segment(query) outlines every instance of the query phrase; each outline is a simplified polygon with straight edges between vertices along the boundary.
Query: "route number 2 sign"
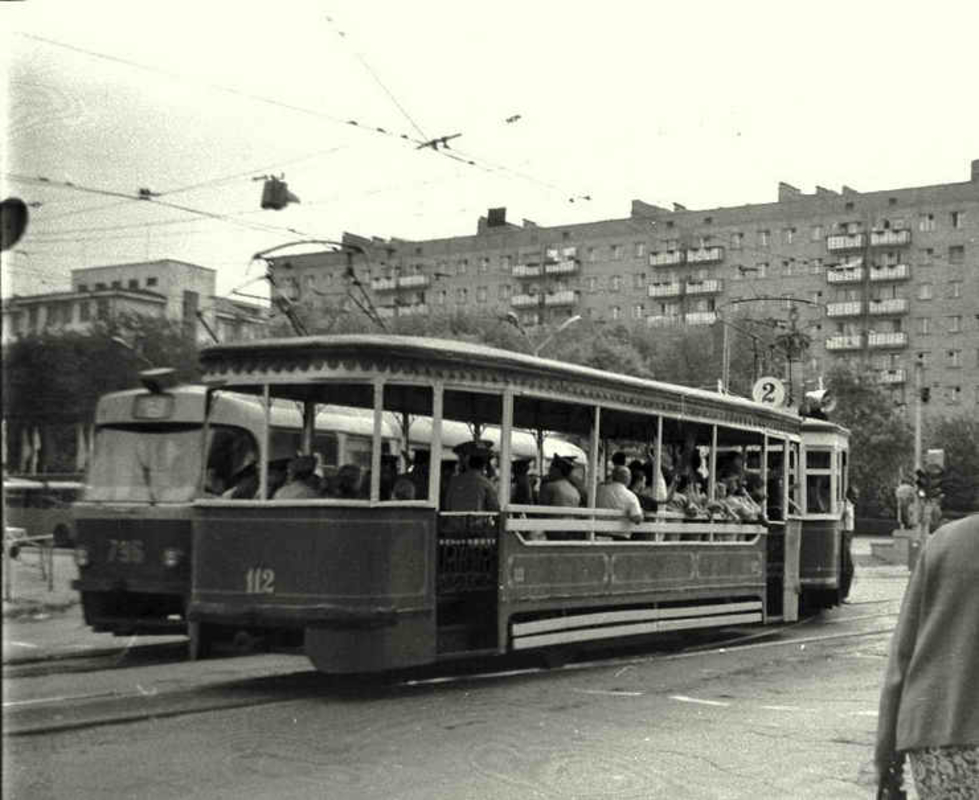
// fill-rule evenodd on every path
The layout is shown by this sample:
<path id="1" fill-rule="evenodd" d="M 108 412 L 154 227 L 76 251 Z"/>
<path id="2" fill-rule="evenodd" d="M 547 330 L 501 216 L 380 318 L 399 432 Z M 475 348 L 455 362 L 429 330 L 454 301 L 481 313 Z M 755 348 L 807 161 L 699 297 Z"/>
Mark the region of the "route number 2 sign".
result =
<path id="1" fill-rule="evenodd" d="M 783 382 L 776 377 L 765 376 L 758 379 L 755 383 L 752 390 L 752 398 L 757 402 L 776 407 L 781 407 L 784 403 L 786 394 Z"/>

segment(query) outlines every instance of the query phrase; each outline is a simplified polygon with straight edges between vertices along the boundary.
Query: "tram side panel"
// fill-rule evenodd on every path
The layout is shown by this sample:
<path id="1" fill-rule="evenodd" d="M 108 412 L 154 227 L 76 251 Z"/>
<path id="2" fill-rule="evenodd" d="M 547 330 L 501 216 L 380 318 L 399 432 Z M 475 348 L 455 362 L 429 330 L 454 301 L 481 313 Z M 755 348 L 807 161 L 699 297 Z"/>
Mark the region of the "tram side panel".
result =
<path id="1" fill-rule="evenodd" d="M 836 605 L 838 601 L 839 578 L 841 567 L 841 525 L 839 519 L 817 519 L 805 518 L 802 523 L 802 533 L 800 547 L 800 579 L 804 603 L 811 608 L 816 608 Z"/>
<path id="2" fill-rule="evenodd" d="M 653 634 L 676 630 L 759 623 L 766 620 L 766 549 L 764 529 L 759 526 L 747 541 L 582 542 L 576 543 L 528 542 L 512 531 L 504 533 L 501 559 L 500 638 L 516 650 Z"/>
<path id="3" fill-rule="evenodd" d="M 434 661 L 436 643 L 435 596 L 435 520 L 431 510 L 410 508 L 360 509 L 306 505 L 236 505 L 200 503 L 194 526 L 194 560 L 190 617 L 195 622 L 249 627 L 267 630 L 304 630 L 306 653 L 320 672 L 345 673 L 397 668 Z"/>
<path id="4" fill-rule="evenodd" d="M 186 626 L 186 607 L 190 587 L 192 526 L 190 506 L 181 504 L 131 507 L 79 503 L 74 506 L 76 526 L 76 545 L 75 554 L 79 577 L 71 585 L 80 592 L 85 623 L 97 631 L 125 635 L 136 633 L 183 633 Z"/>

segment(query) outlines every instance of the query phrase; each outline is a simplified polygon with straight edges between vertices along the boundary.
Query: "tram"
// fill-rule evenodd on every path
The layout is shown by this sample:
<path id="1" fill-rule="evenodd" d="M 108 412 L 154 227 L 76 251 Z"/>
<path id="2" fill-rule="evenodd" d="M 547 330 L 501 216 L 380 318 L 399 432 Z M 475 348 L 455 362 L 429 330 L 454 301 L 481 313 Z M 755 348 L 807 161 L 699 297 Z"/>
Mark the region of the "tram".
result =
<path id="1" fill-rule="evenodd" d="M 208 497 L 230 492 L 234 481 L 254 469 L 260 434 L 266 437 L 263 450 L 276 468 L 297 452 L 301 436 L 301 416 L 293 404 L 276 404 L 268 420 L 256 398 L 228 393 L 210 397 L 202 385 L 175 385 L 157 369 L 142 374 L 144 388 L 106 394 L 98 401 L 95 419 L 95 444 L 81 499 L 74 504 L 75 555 L 79 576 L 72 586 L 80 592 L 84 619 L 94 630 L 122 635 L 164 633 L 182 634 L 187 631 L 186 607 L 190 592 L 193 500 L 201 493 Z M 327 460 L 363 462 L 370 458 L 373 423 L 361 417 L 323 414 L 314 444 Z"/>
<path id="2" fill-rule="evenodd" d="M 212 625 L 291 633 L 318 670 L 329 673 L 377 672 L 453 659 L 635 639 L 664 632 L 795 620 L 798 616 L 804 489 L 801 485 L 804 422 L 797 413 L 743 399 L 465 343 L 385 335 L 337 335 L 211 346 L 202 352 L 203 381 L 214 397 L 230 392 L 253 396 L 265 412 L 267 433 L 275 402 L 290 401 L 303 410 L 302 453 L 312 453 L 317 413 L 328 404 L 371 412 L 374 428 L 366 494 L 356 499 L 327 495 L 298 500 L 199 498 L 195 503 L 190 619 L 202 632 Z M 430 468 L 418 493 L 409 499 L 386 493 L 382 484 L 383 424 L 388 414 L 404 419 L 402 447 L 416 422 L 430 428 L 430 465 L 443 463 L 443 430 L 463 423 L 477 444 L 490 426 L 499 432 L 495 509 L 449 507 L 442 489 L 455 478 L 442 469 Z M 515 440 L 529 433 L 541 442 L 545 435 L 581 445 L 581 503 L 561 506 L 511 501 Z M 616 509 L 596 507 L 597 491 L 615 452 L 636 441 L 646 443 L 652 471 L 674 476 L 672 497 L 635 523 Z M 738 452 L 761 488 L 755 513 L 736 514 L 724 508 L 724 452 Z M 259 456 L 259 498 L 267 498 L 268 458 Z M 259 435 L 260 454 L 269 447 L 265 433 Z"/>

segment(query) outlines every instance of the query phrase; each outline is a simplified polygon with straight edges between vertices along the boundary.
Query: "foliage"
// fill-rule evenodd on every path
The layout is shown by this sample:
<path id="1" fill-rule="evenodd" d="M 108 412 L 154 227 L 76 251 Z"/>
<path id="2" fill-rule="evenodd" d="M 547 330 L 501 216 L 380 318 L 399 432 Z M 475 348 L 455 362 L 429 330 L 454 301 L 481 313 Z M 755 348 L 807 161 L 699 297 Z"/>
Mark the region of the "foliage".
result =
<path id="1" fill-rule="evenodd" d="M 74 464 L 62 464 L 57 455 L 74 451 L 73 432 L 75 424 L 91 424 L 97 399 L 105 393 L 138 386 L 138 372 L 151 366 L 173 366 L 180 380 L 190 382 L 199 379 L 196 342 L 185 334 L 180 325 L 160 319 L 131 315 L 122 315 L 95 326 L 90 333 L 45 333 L 24 337 L 4 347 L 3 392 L 3 413 L 8 425 L 8 444 L 15 453 L 19 451 L 23 431 L 37 428 L 42 431 L 47 470 L 74 469 Z"/>
<path id="2" fill-rule="evenodd" d="M 964 416 L 942 419 L 929 425 L 924 433 L 926 448 L 939 448 L 945 450 L 945 470 L 942 488 L 944 494 L 943 507 L 948 510 L 966 512 L 974 511 L 979 503 L 979 420 Z"/>
<path id="3" fill-rule="evenodd" d="M 894 490 L 902 472 L 906 475 L 910 474 L 913 451 L 913 432 L 904 418 L 870 375 L 853 371 L 841 364 L 827 375 L 827 388 L 838 398 L 837 407 L 830 417 L 851 431 L 850 452 L 850 483 L 859 490 L 858 513 L 865 516 L 893 516 L 895 512 Z"/>

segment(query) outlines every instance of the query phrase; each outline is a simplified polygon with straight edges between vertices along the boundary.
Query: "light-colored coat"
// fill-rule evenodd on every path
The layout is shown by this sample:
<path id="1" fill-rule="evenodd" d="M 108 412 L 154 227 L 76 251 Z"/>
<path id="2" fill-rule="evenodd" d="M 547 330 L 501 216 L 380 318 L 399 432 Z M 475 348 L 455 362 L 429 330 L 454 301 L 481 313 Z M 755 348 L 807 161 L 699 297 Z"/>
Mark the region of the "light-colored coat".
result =
<path id="1" fill-rule="evenodd" d="M 974 515 L 943 526 L 932 536 L 920 554 L 905 595 L 894 635 L 881 693 L 875 759 L 879 767 L 885 765 L 897 751 L 952 745 L 979 745 L 979 515 Z"/>

